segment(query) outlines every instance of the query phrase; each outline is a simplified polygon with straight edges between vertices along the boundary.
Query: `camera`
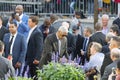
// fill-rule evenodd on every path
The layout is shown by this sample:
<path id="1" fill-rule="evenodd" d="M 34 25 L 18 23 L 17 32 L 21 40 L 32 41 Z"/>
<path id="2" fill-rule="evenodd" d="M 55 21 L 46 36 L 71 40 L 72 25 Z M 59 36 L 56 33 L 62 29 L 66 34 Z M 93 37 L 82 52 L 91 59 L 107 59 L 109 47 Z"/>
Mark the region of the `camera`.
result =
<path id="1" fill-rule="evenodd" d="M 13 19 L 15 19 L 15 15 L 19 16 L 19 13 L 13 12 L 15 13 L 11 13 L 13 14 L 11 15 Z"/>
<path id="2" fill-rule="evenodd" d="M 15 19 L 15 17 L 16 13 L 14 13 L 16 12 L 12 13 L 11 17 L 14 19 Z"/>

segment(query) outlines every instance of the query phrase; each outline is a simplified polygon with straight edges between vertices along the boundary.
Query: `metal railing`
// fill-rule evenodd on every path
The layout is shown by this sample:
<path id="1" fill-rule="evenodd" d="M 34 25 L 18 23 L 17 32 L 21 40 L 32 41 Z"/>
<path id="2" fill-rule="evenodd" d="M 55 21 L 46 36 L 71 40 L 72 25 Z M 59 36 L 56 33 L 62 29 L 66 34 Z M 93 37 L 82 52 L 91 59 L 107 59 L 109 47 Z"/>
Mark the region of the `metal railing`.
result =
<path id="1" fill-rule="evenodd" d="M 58 15 L 73 15 L 74 11 L 81 11 L 84 13 L 82 14 L 89 15 L 93 15 L 93 13 L 94 9 L 93 11 L 94 6 L 92 5 L 94 5 L 93 1 L 95 0 L 6 0 L 2 1 L 0 0 L 0 14 L 10 14 L 14 12 L 16 5 L 20 5 L 19 4 L 23 5 L 24 9 L 24 12 L 27 14 L 45 15 L 51 14 L 54 13 Z M 108 4 L 103 4 L 103 2 L 101 2 L 102 6 L 102 10 L 101 13 L 105 13 L 106 12 L 110 14 L 117 14 L 117 4 L 113 2 L 111 1 L 113 0 L 111 0 L 110 4 L 106 5 Z"/>

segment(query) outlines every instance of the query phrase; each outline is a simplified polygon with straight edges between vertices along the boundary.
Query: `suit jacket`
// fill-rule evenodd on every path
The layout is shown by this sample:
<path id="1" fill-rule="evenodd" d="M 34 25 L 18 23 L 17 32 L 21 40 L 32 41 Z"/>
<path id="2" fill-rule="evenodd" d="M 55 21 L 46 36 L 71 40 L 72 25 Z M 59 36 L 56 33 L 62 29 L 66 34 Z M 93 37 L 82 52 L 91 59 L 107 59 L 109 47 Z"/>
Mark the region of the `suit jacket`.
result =
<path id="1" fill-rule="evenodd" d="M 108 80 L 109 75 L 112 73 L 112 68 L 116 68 L 118 60 L 113 61 L 111 64 L 110 64 L 107 66 L 106 67 L 103 75 L 101 80 Z M 114 78 L 113 80 L 115 80 Z"/>
<path id="2" fill-rule="evenodd" d="M 114 24 L 118 25 L 118 26 L 120 30 L 120 18 L 118 18 L 114 20 L 113 23 Z"/>
<path id="3" fill-rule="evenodd" d="M 18 22 L 19 26 L 18 24 L 18 32 L 24 35 L 26 39 L 27 35 L 28 37 L 29 28 L 28 23 L 28 19 L 29 17 L 25 14 L 23 14 L 23 16 L 21 20 L 21 22 L 16 21 L 16 19 L 14 19 L 12 20 Z M 9 28 L 9 25 L 7 23 L 7 28 Z"/>
<path id="4" fill-rule="evenodd" d="M 25 38 L 22 34 L 18 33 L 17 33 L 13 46 L 12 53 L 13 61 L 12 59 L 13 65 L 13 66 L 18 62 L 23 63 L 25 60 L 25 58 L 27 47 Z M 9 54 L 8 51 L 9 53 L 9 45 L 10 33 L 7 33 L 6 35 L 5 33 L 4 40 L 3 40 L 5 44 L 5 57 L 7 58 Z"/>
<path id="5" fill-rule="evenodd" d="M 109 52 L 107 53 L 106 53 L 104 58 L 103 63 L 101 67 L 101 76 L 103 76 L 104 71 L 106 67 L 107 66 L 113 62 L 110 57 L 110 52 Z"/>
<path id="6" fill-rule="evenodd" d="M 69 32 L 68 31 L 67 40 L 67 50 L 69 54 L 74 52 L 75 50 L 76 45 L 75 36 Z"/>
<path id="7" fill-rule="evenodd" d="M 43 54 L 42 52 L 42 57 L 40 61 L 40 65 L 39 63 L 40 67 L 45 64 L 46 64 L 51 61 L 52 55 L 54 53 L 58 52 L 58 40 L 55 33 L 48 35 L 45 40 Z M 65 36 L 62 40 L 61 38 L 61 47 L 59 57 L 61 58 L 65 55 L 68 60 L 67 46 L 67 40 Z"/>
<path id="8" fill-rule="evenodd" d="M 0 54 L 0 79 L 2 79 L 3 78 L 3 80 L 5 80 L 4 78 L 5 78 L 5 74 L 7 74 L 9 72 L 9 73 L 12 77 L 15 76 L 15 71 L 11 63 L 10 63 L 10 61 L 7 59 L 1 56 Z M 10 71 L 10 72 L 9 71 Z"/>
<path id="9" fill-rule="evenodd" d="M 43 37 L 42 33 L 37 26 L 33 31 L 30 37 L 28 42 L 27 47 L 26 60 L 28 65 L 32 64 L 35 59 L 38 60 L 40 60 L 43 48 Z"/>
<path id="10" fill-rule="evenodd" d="M 84 37 L 79 34 L 78 35 L 76 42 L 76 48 L 75 52 L 73 56 L 73 59 L 76 57 L 78 56 L 76 55 L 81 56 L 80 53 L 82 51 L 80 51 L 83 47 Z"/>
<path id="11" fill-rule="evenodd" d="M 0 40 L 3 41 L 4 34 L 9 32 L 9 30 L 7 30 L 3 25 L 0 30 Z"/>
<path id="12" fill-rule="evenodd" d="M 106 36 L 101 32 L 97 32 L 93 34 L 89 39 L 89 43 L 92 42 L 97 42 L 101 44 L 103 46 L 107 44 L 106 40 L 105 42 L 105 38 Z"/>
<path id="13" fill-rule="evenodd" d="M 41 31 L 43 35 L 44 41 L 48 34 L 54 33 L 51 31 L 54 30 L 52 26 L 49 27 L 49 33 L 47 34 L 43 32 L 46 31 L 45 25 L 43 23 L 39 28 Z"/>

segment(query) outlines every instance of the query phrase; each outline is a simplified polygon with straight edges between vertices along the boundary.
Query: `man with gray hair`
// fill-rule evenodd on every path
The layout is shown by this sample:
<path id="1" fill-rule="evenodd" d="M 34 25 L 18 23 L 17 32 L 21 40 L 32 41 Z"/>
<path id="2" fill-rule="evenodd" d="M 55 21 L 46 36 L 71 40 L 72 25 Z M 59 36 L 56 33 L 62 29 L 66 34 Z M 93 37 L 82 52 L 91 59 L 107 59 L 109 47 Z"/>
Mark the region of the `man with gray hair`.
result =
<path id="1" fill-rule="evenodd" d="M 68 59 L 67 46 L 67 40 L 65 36 L 67 36 L 68 32 L 68 29 L 64 26 L 60 26 L 57 32 L 52 34 L 48 35 L 45 40 L 44 47 L 41 60 L 40 61 L 39 67 L 42 68 L 43 65 L 47 64 L 47 63 L 52 61 L 53 59 L 55 62 L 60 61 L 61 61 L 62 58 L 65 54 L 66 60 Z M 57 54 L 57 59 L 56 57 Z"/>
<path id="2" fill-rule="evenodd" d="M 117 63 L 120 58 L 120 49 L 116 48 L 115 48 L 111 50 L 110 58 L 111 58 L 113 62 L 107 66 L 106 67 L 103 75 L 101 80 L 108 80 L 109 75 L 112 73 L 112 68 L 115 68 L 117 65 Z M 111 79 L 114 80 L 116 79 Z"/>
<path id="3" fill-rule="evenodd" d="M 107 14 L 103 14 L 102 17 L 102 33 L 106 35 L 109 31 L 108 23 L 109 21 L 109 16 Z"/>

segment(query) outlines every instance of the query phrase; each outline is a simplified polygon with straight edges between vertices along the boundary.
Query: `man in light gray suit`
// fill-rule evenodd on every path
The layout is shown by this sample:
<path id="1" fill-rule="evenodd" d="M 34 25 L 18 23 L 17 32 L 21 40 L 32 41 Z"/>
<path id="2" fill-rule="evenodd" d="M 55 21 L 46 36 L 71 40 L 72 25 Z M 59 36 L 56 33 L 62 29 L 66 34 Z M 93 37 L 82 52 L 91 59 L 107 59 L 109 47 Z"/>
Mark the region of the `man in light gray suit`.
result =
<path id="1" fill-rule="evenodd" d="M 14 69 L 11 62 L 7 59 L 2 56 L 2 55 L 4 52 L 4 44 L 1 40 L 0 43 L 0 80 L 5 80 L 5 76 L 9 71 L 10 76 L 13 77 L 14 77 L 15 73 Z"/>
<path id="2" fill-rule="evenodd" d="M 40 61 L 39 67 L 42 68 L 43 65 L 47 64 L 47 63 L 52 61 L 53 57 L 53 55 L 57 55 L 58 53 L 57 61 L 61 61 L 63 56 L 65 55 L 66 59 L 65 58 L 66 62 L 68 58 L 67 47 L 67 40 L 65 36 L 67 36 L 68 30 L 66 27 L 62 26 L 60 26 L 60 27 L 56 33 L 51 34 L 47 36 L 45 40 L 44 47 L 41 60 Z"/>

